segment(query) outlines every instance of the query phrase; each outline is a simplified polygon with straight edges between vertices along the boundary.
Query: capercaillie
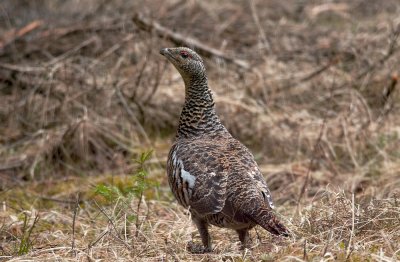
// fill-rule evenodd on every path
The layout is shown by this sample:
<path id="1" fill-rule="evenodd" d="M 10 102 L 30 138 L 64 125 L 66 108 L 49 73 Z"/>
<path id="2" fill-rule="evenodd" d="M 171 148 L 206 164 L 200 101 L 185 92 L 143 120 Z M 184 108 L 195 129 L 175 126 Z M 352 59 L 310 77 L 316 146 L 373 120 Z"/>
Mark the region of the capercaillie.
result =
<path id="1" fill-rule="evenodd" d="M 167 171 L 169 184 L 174 196 L 181 205 L 189 210 L 201 236 L 203 247 L 191 250 L 195 252 L 212 252 L 211 240 L 208 229 L 209 224 L 217 226 L 236 230 L 243 247 L 248 246 L 249 230 L 255 226 L 259 225 L 274 235 L 288 236 L 290 231 L 281 223 L 272 210 L 274 206 L 270 191 L 251 152 L 240 142 L 231 135 L 221 122 L 216 113 L 211 91 L 208 85 L 206 70 L 202 58 L 194 51 L 185 47 L 161 49 L 160 53 L 168 59 L 175 67 L 183 78 L 185 86 L 185 102 L 181 113 L 175 141 L 169 153 L 167 164 Z"/>

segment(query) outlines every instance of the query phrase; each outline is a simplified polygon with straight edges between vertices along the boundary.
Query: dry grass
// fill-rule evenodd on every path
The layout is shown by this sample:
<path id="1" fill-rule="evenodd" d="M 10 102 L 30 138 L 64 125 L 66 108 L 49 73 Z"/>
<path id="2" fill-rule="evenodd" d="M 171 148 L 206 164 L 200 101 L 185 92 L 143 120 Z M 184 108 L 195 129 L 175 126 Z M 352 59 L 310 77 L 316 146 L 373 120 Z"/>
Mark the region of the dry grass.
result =
<path id="1" fill-rule="evenodd" d="M 15 261 L 37 260 L 44 261 L 62 260 L 211 261 L 395 261 L 400 259 L 400 120 L 399 115 L 400 7 L 396 0 L 336 2 L 316 1 L 208 1 L 93 1 L 7 1 L 0 2 L 0 132 L 0 259 Z M 206 62 L 219 114 L 230 131 L 251 148 L 273 192 L 278 211 L 294 234 L 290 239 L 275 238 L 258 228 L 252 231 L 253 249 L 241 252 L 235 234 L 228 230 L 211 228 L 216 249 L 213 254 L 195 255 L 186 252 L 186 242 L 199 238 L 187 212 L 176 205 L 168 188 L 164 172 L 166 156 L 173 137 L 184 96 L 180 76 L 158 53 L 159 48 L 174 45 L 158 35 L 140 30 L 131 19 L 136 12 L 157 20 L 160 24 L 221 50 L 227 55 L 248 62 L 252 69 L 247 71 L 221 59 L 208 57 Z M 155 152 L 148 164 L 148 181 L 160 184 L 144 191 L 144 200 L 138 209 L 138 198 L 121 196 L 110 201 L 94 193 L 98 185 L 114 185 L 124 190 L 135 184 L 133 178 L 138 166 L 134 159 L 151 147 Z"/>

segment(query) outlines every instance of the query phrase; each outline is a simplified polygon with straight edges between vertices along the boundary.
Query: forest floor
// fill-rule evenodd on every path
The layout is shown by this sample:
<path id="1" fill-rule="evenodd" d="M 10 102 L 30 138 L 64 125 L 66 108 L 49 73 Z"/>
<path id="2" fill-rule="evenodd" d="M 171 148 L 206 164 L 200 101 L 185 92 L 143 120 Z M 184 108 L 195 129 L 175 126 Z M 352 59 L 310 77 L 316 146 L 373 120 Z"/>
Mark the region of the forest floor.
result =
<path id="1" fill-rule="evenodd" d="M 400 96 L 398 78 L 400 67 L 400 6 L 397 0 L 377 1 L 260 1 L 184 1 L 174 0 L 104 1 L 44 0 L 40 1 L 4 0 L 0 5 L 0 261 L 395 261 L 400 260 Z M 159 49 L 177 45 L 193 46 L 204 58 L 218 113 L 229 131 L 251 149 L 272 192 L 278 214 L 294 235 L 288 238 L 275 237 L 258 227 L 251 230 L 252 248 L 240 251 L 237 235 L 232 230 L 210 227 L 215 250 L 208 254 L 190 254 L 186 243 L 200 240 L 188 212 L 177 204 L 169 190 L 165 169 L 167 154 L 173 140 L 184 97 L 183 83 L 178 73 L 159 53 Z"/>

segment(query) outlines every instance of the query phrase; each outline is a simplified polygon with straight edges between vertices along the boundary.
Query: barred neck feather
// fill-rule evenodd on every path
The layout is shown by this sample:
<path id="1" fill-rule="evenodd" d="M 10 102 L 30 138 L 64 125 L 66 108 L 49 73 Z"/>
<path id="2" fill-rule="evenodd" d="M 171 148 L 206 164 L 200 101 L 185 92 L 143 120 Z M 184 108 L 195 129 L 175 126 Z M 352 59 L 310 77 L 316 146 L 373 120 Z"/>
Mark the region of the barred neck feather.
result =
<path id="1" fill-rule="evenodd" d="M 189 80 L 184 78 L 185 86 L 185 102 L 181 114 L 177 133 L 177 137 L 185 137 L 183 138 L 205 135 L 219 135 L 228 133 L 216 113 L 211 91 L 208 86 L 206 75 L 197 75 Z"/>

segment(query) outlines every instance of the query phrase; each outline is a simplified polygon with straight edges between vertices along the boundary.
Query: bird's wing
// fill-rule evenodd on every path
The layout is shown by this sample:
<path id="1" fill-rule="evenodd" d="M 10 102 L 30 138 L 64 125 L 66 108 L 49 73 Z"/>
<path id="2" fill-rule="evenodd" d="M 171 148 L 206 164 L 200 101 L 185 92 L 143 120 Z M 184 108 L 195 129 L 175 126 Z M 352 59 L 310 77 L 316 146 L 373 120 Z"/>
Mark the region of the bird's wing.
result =
<path id="1" fill-rule="evenodd" d="M 257 166 L 255 167 L 252 175 L 256 183 L 256 186 L 257 188 L 261 193 L 264 199 L 268 204 L 271 209 L 274 209 L 275 207 L 273 201 L 272 196 L 265 180 Z"/>
<path id="2" fill-rule="evenodd" d="M 168 159 L 168 175 L 170 186 L 174 195 L 180 204 L 186 207 L 190 206 L 191 210 L 203 215 L 219 213 L 225 205 L 228 174 L 223 162 L 218 157 L 221 151 L 218 145 L 213 144 L 195 143 L 188 144 L 176 143 L 171 149 Z"/>
<path id="3" fill-rule="evenodd" d="M 274 205 L 273 201 L 272 196 L 265 180 L 252 154 L 249 149 L 237 140 L 232 143 L 232 147 L 235 147 L 235 151 L 239 153 L 238 154 L 241 159 L 241 163 L 247 172 L 244 174 L 248 176 L 253 180 L 257 190 L 261 193 L 263 198 L 268 204 L 271 209 L 274 209 Z"/>

